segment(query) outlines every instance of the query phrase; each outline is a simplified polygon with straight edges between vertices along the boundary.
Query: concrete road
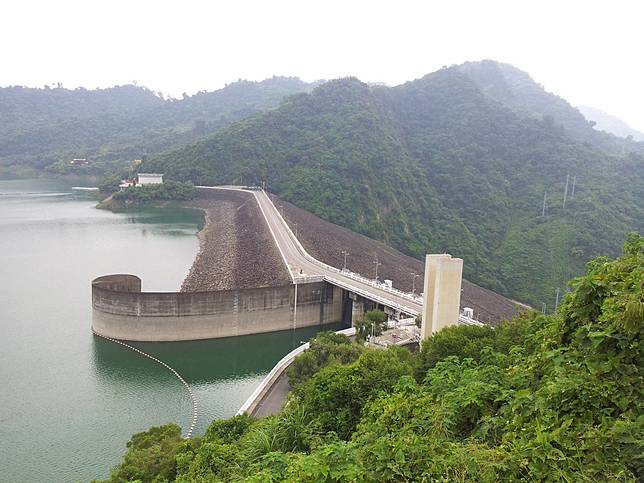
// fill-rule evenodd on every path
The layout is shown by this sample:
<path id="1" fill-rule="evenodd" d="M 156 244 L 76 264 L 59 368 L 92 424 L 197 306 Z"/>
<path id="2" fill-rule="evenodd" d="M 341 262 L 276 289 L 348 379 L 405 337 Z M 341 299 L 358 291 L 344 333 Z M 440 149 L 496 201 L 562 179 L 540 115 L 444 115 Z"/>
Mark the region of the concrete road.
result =
<path id="1" fill-rule="evenodd" d="M 311 276 L 323 276 L 327 281 L 365 297 L 414 316 L 420 314 L 422 307 L 422 301 L 377 286 L 370 281 L 357 279 L 336 268 L 327 265 L 315 259 L 306 252 L 284 220 L 278 210 L 264 191 L 253 191 L 261 210 L 265 217 L 281 254 L 295 283 L 300 278 Z"/>
<path id="2" fill-rule="evenodd" d="M 277 414 L 281 411 L 291 389 L 286 373 L 284 372 L 278 378 L 250 415 L 254 417 L 261 418 Z"/>
<path id="3" fill-rule="evenodd" d="M 369 299 L 412 316 L 420 314 L 422 307 L 422 300 L 401 292 L 388 289 L 367 279 L 353 275 L 322 263 L 310 255 L 299 242 L 273 203 L 265 192 L 260 190 L 248 190 L 233 186 L 198 186 L 198 188 L 239 190 L 254 195 L 294 283 L 305 282 L 308 277 L 323 277 L 326 281 Z"/>

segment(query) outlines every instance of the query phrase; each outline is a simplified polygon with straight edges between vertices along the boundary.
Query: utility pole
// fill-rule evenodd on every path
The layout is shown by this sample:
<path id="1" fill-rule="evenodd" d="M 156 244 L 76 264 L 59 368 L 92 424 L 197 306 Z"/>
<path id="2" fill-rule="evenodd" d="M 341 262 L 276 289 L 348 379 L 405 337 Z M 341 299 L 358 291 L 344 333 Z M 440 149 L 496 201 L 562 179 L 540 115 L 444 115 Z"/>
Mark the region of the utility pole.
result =
<path id="1" fill-rule="evenodd" d="M 547 192 L 546 190 L 544 193 L 544 195 L 542 209 L 542 217 L 545 217 L 546 210 Z"/>
<path id="2" fill-rule="evenodd" d="M 555 310 L 556 312 L 558 305 L 560 292 L 560 288 L 558 286 L 556 289 L 556 295 Z"/>
<path id="3" fill-rule="evenodd" d="M 575 192 L 576 178 L 576 174 L 573 178 L 571 194 L 571 198 L 574 198 Z"/>
<path id="4" fill-rule="evenodd" d="M 546 314 L 546 311 L 547 307 L 545 302 L 543 302 L 542 305 L 542 310 L 541 310 L 544 315 Z"/>
<path id="5" fill-rule="evenodd" d="M 280 207 L 281 215 L 283 219 L 284 217 L 284 211 L 283 204 L 281 204 Z"/>
<path id="6" fill-rule="evenodd" d="M 570 175 L 568 174 L 567 173 L 566 182 L 564 196 L 563 203 L 563 207 L 561 208 L 565 209 L 565 206 L 567 198 L 569 181 Z"/>
<path id="7" fill-rule="evenodd" d="M 298 226 L 297 222 L 294 222 L 295 228 L 295 237 L 298 238 Z"/>
<path id="8" fill-rule="evenodd" d="M 376 253 L 374 264 L 375 266 L 375 280 L 378 281 L 378 268 L 382 263 L 378 261 L 378 258 Z"/>
<path id="9" fill-rule="evenodd" d="M 350 255 L 348 251 L 344 250 L 343 249 L 341 253 L 344 255 L 344 259 L 343 270 L 347 270 L 347 257 Z"/>
<path id="10" fill-rule="evenodd" d="M 412 294 L 415 294 L 415 279 L 420 276 L 419 275 L 413 272 L 409 274 L 412 275 Z"/>

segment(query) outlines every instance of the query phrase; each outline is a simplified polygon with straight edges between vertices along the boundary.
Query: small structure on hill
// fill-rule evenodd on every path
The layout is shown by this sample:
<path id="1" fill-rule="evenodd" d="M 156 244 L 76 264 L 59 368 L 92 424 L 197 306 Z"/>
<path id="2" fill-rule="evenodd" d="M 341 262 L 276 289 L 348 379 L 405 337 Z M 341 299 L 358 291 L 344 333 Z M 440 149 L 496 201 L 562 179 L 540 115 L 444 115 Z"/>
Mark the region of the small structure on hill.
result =
<path id="1" fill-rule="evenodd" d="M 427 254 L 426 258 L 422 316 L 421 339 L 424 340 L 445 327 L 458 324 L 459 320 L 462 277 L 463 259 L 453 258 L 448 254 Z"/>
<path id="2" fill-rule="evenodd" d="M 153 173 L 139 173 L 136 178 L 124 179 L 118 187 L 122 190 L 131 187 L 150 185 L 163 184 L 163 174 Z"/>
<path id="3" fill-rule="evenodd" d="M 163 182 L 163 174 L 155 173 L 138 173 L 138 185 L 139 185 L 162 184 Z"/>

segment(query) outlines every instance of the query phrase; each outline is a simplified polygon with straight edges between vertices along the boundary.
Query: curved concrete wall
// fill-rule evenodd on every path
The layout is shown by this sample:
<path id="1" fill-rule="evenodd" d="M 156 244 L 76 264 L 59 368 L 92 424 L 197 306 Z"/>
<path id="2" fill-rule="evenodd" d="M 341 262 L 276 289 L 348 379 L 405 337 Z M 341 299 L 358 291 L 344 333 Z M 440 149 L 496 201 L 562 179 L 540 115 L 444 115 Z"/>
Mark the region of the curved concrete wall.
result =
<path id="1" fill-rule="evenodd" d="M 98 334 L 117 339 L 140 341 L 171 341 L 216 338 L 282 330 L 338 322 L 342 319 L 343 290 L 324 282 L 318 282 L 298 285 L 297 302 L 297 313 L 294 314 L 295 293 L 294 285 L 262 288 L 200 292 L 185 292 L 167 293 L 141 292 L 141 280 L 134 275 L 119 274 L 100 277 L 92 282 L 93 329 Z"/>

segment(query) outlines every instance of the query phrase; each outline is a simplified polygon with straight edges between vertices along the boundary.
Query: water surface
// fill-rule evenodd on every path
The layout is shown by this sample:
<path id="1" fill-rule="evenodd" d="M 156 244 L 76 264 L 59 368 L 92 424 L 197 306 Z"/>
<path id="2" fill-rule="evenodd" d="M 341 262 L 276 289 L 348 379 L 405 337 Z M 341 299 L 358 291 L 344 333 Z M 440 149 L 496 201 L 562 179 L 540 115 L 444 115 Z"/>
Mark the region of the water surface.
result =
<path id="1" fill-rule="evenodd" d="M 112 273 L 132 273 L 141 277 L 144 291 L 177 291 L 198 250 L 197 232 L 202 222 L 201 213 L 183 209 L 144 209 L 118 213 L 94 209 L 95 201 L 71 195 L 70 186 L 58 180 L 0 181 L 0 389 L 0 481 L 83 481 L 108 477 L 110 468 L 119 462 L 131 433 L 174 421 L 187 430 L 191 419 L 191 404 L 186 391 L 170 372 L 147 358 L 91 334 L 91 280 L 97 276 Z M 227 339 L 170 343 L 137 343 L 136 346 L 175 367 L 193 388 L 199 400 L 199 422 L 195 433 L 202 434 L 211 419 L 232 416 L 275 362 L 295 346 L 315 333 L 315 328 Z"/>

